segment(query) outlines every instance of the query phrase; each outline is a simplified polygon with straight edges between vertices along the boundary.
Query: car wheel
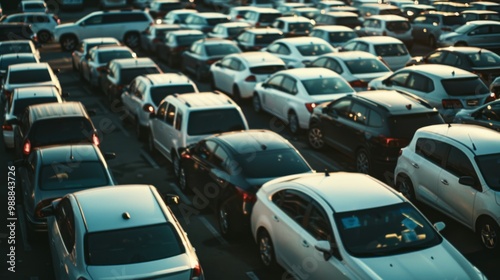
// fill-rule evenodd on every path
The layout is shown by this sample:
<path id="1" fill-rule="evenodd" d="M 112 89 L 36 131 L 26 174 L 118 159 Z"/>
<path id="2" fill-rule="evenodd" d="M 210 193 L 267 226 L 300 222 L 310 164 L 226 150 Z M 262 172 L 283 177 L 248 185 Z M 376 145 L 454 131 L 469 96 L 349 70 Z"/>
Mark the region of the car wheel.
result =
<path id="1" fill-rule="evenodd" d="M 416 202 L 416 198 L 414 190 L 414 188 L 410 179 L 410 178 L 405 175 L 399 175 L 397 178 L 396 185 L 396 189 L 404 196 L 409 200 L 413 202 Z"/>
<path id="2" fill-rule="evenodd" d="M 174 151 L 172 151 L 172 156 L 171 154 L 172 161 L 173 171 L 176 178 L 180 177 L 179 176 L 180 170 L 180 160 L 177 155 L 176 155 Z"/>
<path id="3" fill-rule="evenodd" d="M 357 152 L 356 157 L 356 171 L 360 173 L 369 174 L 370 172 L 370 160 L 368 154 L 365 149 L 361 149 Z"/>
<path id="4" fill-rule="evenodd" d="M 154 142 L 154 138 L 152 132 L 149 132 L 148 137 L 147 146 L 148 150 L 150 153 L 154 153 L 156 149 L 155 150 Z"/>
<path id="5" fill-rule="evenodd" d="M 75 49 L 77 45 L 77 38 L 73 35 L 64 35 L 60 40 L 60 44 L 62 49 L 65 51 L 71 51 Z"/>
<path id="6" fill-rule="evenodd" d="M 291 133 L 295 135 L 299 133 L 300 132 L 300 128 L 298 118 L 295 112 L 290 112 L 288 116 L 288 127 Z"/>
<path id="7" fill-rule="evenodd" d="M 254 111 L 258 113 L 261 112 L 262 108 L 261 104 L 260 99 L 257 93 L 254 93 L 252 101 L 253 105 L 253 107 Z"/>
<path id="8" fill-rule="evenodd" d="M 43 30 L 38 32 L 37 37 L 41 44 L 42 43 L 46 43 L 50 41 L 51 37 L 50 33 L 47 31 Z"/>
<path id="9" fill-rule="evenodd" d="M 486 249 L 491 250 L 498 248 L 498 240 L 500 232 L 500 228 L 498 224 L 492 219 L 488 217 L 480 218 L 476 232 L 477 232 L 480 238 L 482 244 Z"/>
<path id="10" fill-rule="evenodd" d="M 185 170 L 184 167 L 181 166 L 179 171 L 179 175 L 178 182 L 180 190 L 184 193 L 190 193 L 191 191 L 191 190 L 188 184 L 188 178 Z"/>
<path id="11" fill-rule="evenodd" d="M 217 217 L 219 228 L 220 231 L 222 236 L 227 239 L 230 239 L 234 237 L 236 232 L 237 232 L 236 227 L 236 222 L 234 218 L 234 211 L 236 210 L 231 209 L 229 203 L 223 202 L 218 208 L 217 213 Z"/>
<path id="12" fill-rule="evenodd" d="M 323 136 L 321 129 L 318 125 L 312 125 L 309 130 L 308 133 L 308 142 L 310 146 L 314 149 L 319 150 L 323 148 L 324 147 L 324 143 Z"/>
<path id="13" fill-rule="evenodd" d="M 131 33 L 127 33 L 124 38 L 124 42 L 127 46 L 131 48 L 135 48 L 139 46 L 140 44 L 140 37 L 138 33 L 136 32 L 129 32 Z"/>
<path id="14" fill-rule="evenodd" d="M 268 267 L 268 268 L 276 266 L 276 262 L 274 248 L 273 243 L 269 234 L 265 229 L 261 229 L 258 233 L 257 240 L 259 248 L 259 252 L 260 258 L 264 266 Z"/>
<path id="15" fill-rule="evenodd" d="M 431 35 L 430 37 L 429 35 L 428 42 L 428 43 L 431 48 L 435 48 L 436 46 L 436 39 L 435 37 Z"/>
<path id="16" fill-rule="evenodd" d="M 237 85 L 234 85 L 233 88 L 233 93 L 232 95 L 233 99 L 236 103 L 240 103 L 242 100 L 240 91 Z"/>

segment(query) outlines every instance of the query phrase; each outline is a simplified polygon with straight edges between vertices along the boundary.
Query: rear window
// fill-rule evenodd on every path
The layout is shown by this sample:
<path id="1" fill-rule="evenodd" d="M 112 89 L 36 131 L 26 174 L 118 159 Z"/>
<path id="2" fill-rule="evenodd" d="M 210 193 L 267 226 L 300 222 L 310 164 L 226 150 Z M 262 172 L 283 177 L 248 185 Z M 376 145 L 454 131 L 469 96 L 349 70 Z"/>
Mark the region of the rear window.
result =
<path id="1" fill-rule="evenodd" d="M 401 10 L 399 9 L 383 9 L 385 10 L 380 10 L 379 15 L 396 15 L 403 16 L 403 14 Z"/>
<path id="2" fill-rule="evenodd" d="M 10 72 L 9 79 L 9 83 L 12 84 L 38 83 L 51 81 L 52 80 L 50 75 L 47 69 L 36 69 L 32 70 L 26 70 L 16 71 Z"/>
<path id="3" fill-rule="evenodd" d="M 235 36 L 239 34 L 245 29 L 248 27 L 233 27 L 231 28 L 227 28 L 227 32 L 229 36 Z"/>
<path id="4" fill-rule="evenodd" d="M 376 45 L 374 46 L 377 57 L 378 56 L 386 57 L 387 56 L 399 56 L 406 55 L 409 53 L 404 45 L 405 44 L 386 44 L 382 45 Z"/>
<path id="5" fill-rule="evenodd" d="M 182 245 L 180 238 L 172 224 L 168 223 L 142 227 L 128 228 L 111 231 L 96 232 L 87 234 L 85 245 L 85 257 L 87 265 L 117 265 L 147 262 L 168 258 L 185 253 L 185 249 Z"/>
<path id="6" fill-rule="evenodd" d="M 30 130 L 28 138 L 30 139 L 32 147 L 36 147 L 56 144 L 69 143 L 89 143 L 93 140 L 91 138 L 94 131 L 94 128 L 89 120 L 84 117 L 62 117 L 60 118 L 54 118 L 36 121 Z"/>
<path id="7" fill-rule="evenodd" d="M 284 70 L 286 69 L 284 65 L 268 65 L 264 66 L 252 67 L 251 66 L 250 71 L 253 74 L 272 74 L 278 71 Z"/>
<path id="8" fill-rule="evenodd" d="M 303 80 L 302 82 L 307 91 L 309 95 L 324 95 L 328 94 L 349 93 L 353 93 L 354 91 L 350 85 L 341 77 L 330 77 L 332 78 L 313 79 L 307 80 Z"/>
<path id="9" fill-rule="evenodd" d="M 329 45 L 325 44 L 307 44 L 305 45 L 301 45 L 296 47 L 300 54 L 304 56 L 316 56 L 332 52 L 335 50 Z"/>
<path id="10" fill-rule="evenodd" d="M 6 54 L 17 53 L 31 53 L 33 52 L 30 45 L 25 43 L 21 43 L 17 44 L 4 44 L 0 45 L 0 55 Z"/>
<path id="11" fill-rule="evenodd" d="M 235 53 L 240 53 L 241 51 L 236 45 L 230 44 L 220 44 L 216 45 L 207 45 L 206 47 L 206 51 L 208 56 L 221 56 L 230 54 Z"/>
<path id="12" fill-rule="evenodd" d="M 155 74 L 160 73 L 158 68 L 156 67 L 142 67 L 140 68 L 126 68 L 121 70 L 120 80 L 120 84 L 124 84 L 129 85 L 132 80 L 138 76 L 142 75 L 151 74 Z"/>
<path id="13" fill-rule="evenodd" d="M 255 38 L 255 44 L 269 44 L 278 39 L 284 38 L 282 34 L 262 34 L 260 35 L 256 35 Z"/>
<path id="14" fill-rule="evenodd" d="M 417 130 L 422 127 L 435 124 L 440 124 L 444 123 L 444 121 L 437 111 L 433 112 L 418 114 L 414 114 L 398 115 L 390 116 L 387 121 L 390 133 L 390 137 L 401 138 L 406 139 L 409 141 Z"/>
<path id="15" fill-rule="evenodd" d="M 109 62 L 114 59 L 127 58 L 133 58 L 133 54 L 129 51 L 107 51 L 103 52 L 99 52 L 98 55 L 99 62 L 103 64 L 107 64 Z"/>
<path id="16" fill-rule="evenodd" d="M 17 99 L 14 103 L 14 107 L 13 114 L 17 116 L 24 112 L 25 108 L 32 105 L 39 104 L 55 102 L 59 100 L 55 97 L 39 97 L 37 98 L 27 98 Z"/>
<path id="17" fill-rule="evenodd" d="M 352 74 L 374 73 L 385 72 L 389 72 L 391 71 L 385 64 L 380 61 L 376 59 L 359 59 L 357 60 L 353 60 L 345 61 L 345 63 L 347 67 Z"/>
<path id="18" fill-rule="evenodd" d="M 449 79 L 445 79 L 441 81 L 443 86 L 445 89 L 447 94 L 451 96 L 464 96 L 477 95 L 488 94 L 489 90 L 485 84 L 481 81 L 479 77 L 471 77 L 473 78 Z"/>
<path id="19" fill-rule="evenodd" d="M 467 21 L 462 16 L 456 15 L 458 16 L 447 16 L 443 17 L 443 25 L 450 25 L 448 26 L 455 25 L 462 25 Z"/>
<path id="20" fill-rule="evenodd" d="M 177 85 L 173 86 L 160 86 L 151 88 L 151 92 L 150 92 L 153 103 L 158 107 L 160 103 L 166 96 L 171 95 L 176 93 L 180 94 L 185 93 L 191 93 L 196 92 L 196 91 L 192 85 Z"/>
<path id="21" fill-rule="evenodd" d="M 8 59 L 4 58 L 0 60 L 0 70 L 7 70 L 8 66 L 17 64 L 22 63 L 27 63 L 36 62 L 36 58 L 34 56 L 30 56 L 28 57 L 20 57 L 12 58 Z"/>
<path id="22" fill-rule="evenodd" d="M 207 21 L 208 25 L 213 26 L 214 26 L 220 23 L 224 23 L 229 22 L 229 19 L 227 18 L 215 18 L 213 19 L 207 19 Z"/>
<path id="23" fill-rule="evenodd" d="M 234 109 L 215 109 L 213 110 L 206 110 L 192 111 L 189 116 L 188 128 L 187 135 L 204 135 L 247 129 L 241 115 L 238 110 Z"/>
<path id="24" fill-rule="evenodd" d="M 182 3 L 163 3 L 159 5 L 158 9 L 162 11 L 169 11 L 177 9 L 181 9 L 183 8 L 181 4 Z"/>
<path id="25" fill-rule="evenodd" d="M 473 66 L 478 67 L 498 67 L 500 64 L 500 56 L 497 55 L 493 53 L 485 52 L 478 52 L 480 53 L 468 54 L 468 58 L 469 58 Z"/>
<path id="26" fill-rule="evenodd" d="M 273 150 L 265 151 L 267 150 L 249 154 L 244 154 L 238 157 L 237 160 L 246 178 L 271 178 L 284 176 L 294 174 L 309 172 L 312 170 L 310 168 L 296 150 L 292 149 L 283 149 L 281 150 Z"/>
<path id="27" fill-rule="evenodd" d="M 282 15 L 279 14 L 274 14 L 276 13 L 268 14 L 263 14 L 265 13 L 261 14 L 260 15 L 259 19 L 258 19 L 260 23 L 270 23 L 275 22 L 273 21 Z"/>
<path id="28" fill-rule="evenodd" d="M 99 187 L 109 185 L 110 183 L 104 167 L 102 163 L 97 161 L 79 161 L 75 163 L 69 163 L 65 161 L 63 162 L 53 162 L 49 165 L 41 166 L 39 184 L 41 190 L 58 190 L 73 189 Z"/>
<path id="29" fill-rule="evenodd" d="M 357 17 L 344 17 L 340 18 L 337 18 L 336 20 L 336 24 L 338 25 L 351 26 L 355 26 L 360 25 L 360 22 Z"/>
<path id="30" fill-rule="evenodd" d="M 411 27 L 409 22 L 407 21 L 390 21 L 392 22 L 387 22 L 387 24 L 386 26 L 388 31 L 406 31 L 410 30 Z"/>
<path id="31" fill-rule="evenodd" d="M 292 31 L 307 31 L 312 29 L 313 27 L 314 26 L 310 23 L 293 23 L 289 25 L 289 30 Z"/>
<path id="32" fill-rule="evenodd" d="M 176 37 L 176 41 L 179 46 L 188 46 L 192 44 L 194 42 L 200 39 L 204 39 L 204 35 L 200 34 L 201 35 L 192 35 L 178 36 Z"/>

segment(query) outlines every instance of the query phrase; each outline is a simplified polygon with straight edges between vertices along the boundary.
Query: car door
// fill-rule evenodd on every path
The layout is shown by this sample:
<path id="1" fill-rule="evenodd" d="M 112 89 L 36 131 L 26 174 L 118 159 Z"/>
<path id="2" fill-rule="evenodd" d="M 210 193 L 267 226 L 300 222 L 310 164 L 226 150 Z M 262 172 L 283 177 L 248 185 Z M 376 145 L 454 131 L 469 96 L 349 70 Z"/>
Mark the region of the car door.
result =
<path id="1" fill-rule="evenodd" d="M 134 110 L 134 100 L 133 102 L 134 93 L 137 89 L 137 86 L 138 82 L 135 78 L 121 95 L 121 99 L 124 106 L 124 109 L 128 115 L 133 116 Z"/>
<path id="2" fill-rule="evenodd" d="M 197 61 L 199 58 L 201 50 L 201 43 L 197 42 L 196 42 L 192 44 L 190 48 L 186 50 L 183 54 L 183 59 L 182 63 L 184 64 L 185 69 L 189 71 L 194 73 L 197 69 L 196 70 Z"/>
<path id="3" fill-rule="evenodd" d="M 273 95 L 270 97 L 273 99 L 272 102 L 274 105 L 275 111 L 275 115 L 279 118 L 283 120 L 288 120 L 288 115 L 289 111 L 300 106 L 298 103 L 305 103 L 299 99 L 298 94 L 297 85 L 298 81 L 294 78 L 290 76 L 285 75 L 282 81 L 281 86 L 279 90 L 275 90 Z M 297 114 L 300 112 L 294 112 Z"/>
<path id="4" fill-rule="evenodd" d="M 214 64 L 211 68 L 211 69 L 213 80 L 215 87 L 223 91 L 223 92 L 227 92 L 228 87 L 227 82 L 227 81 L 231 79 L 231 72 L 232 72 L 229 68 L 230 63 L 232 58 L 224 58 L 220 61 L 215 63 Z"/>
<path id="5" fill-rule="evenodd" d="M 192 163 L 189 167 L 187 176 L 193 184 L 189 184 L 194 187 L 194 193 L 198 194 L 199 200 L 195 203 L 198 203 L 198 206 L 203 206 L 200 209 L 207 207 L 210 202 L 209 198 L 213 199 L 215 197 L 208 194 L 208 191 L 211 194 L 216 191 L 212 189 L 213 180 L 210 176 L 211 170 L 213 166 L 211 159 L 214 155 L 214 152 L 217 147 L 217 143 L 208 139 L 207 141 L 200 141 L 197 145 L 192 155 Z"/>
<path id="6" fill-rule="evenodd" d="M 324 111 L 320 116 L 320 128 L 323 134 L 324 139 L 325 143 L 329 145 L 334 147 L 346 149 L 344 146 L 345 141 L 345 134 L 342 132 L 347 129 L 346 126 L 349 125 L 350 120 L 349 118 L 349 114 L 351 110 L 352 102 L 351 98 L 342 98 L 331 103 L 326 107 L 325 107 Z"/>
<path id="7" fill-rule="evenodd" d="M 161 140 L 163 141 L 164 145 L 164 150 L 166 158 L 171 161 L 172 157 L 171 151 L 183 146 L 181 142 L 182 139 L 180 131 L 180 127 L 176 127 L 175 124 L 176 118 L 178 118 L 178 122 L 180 122 L 182 118 L 181 114 L 182 114 L 174 104 L 170 103 L 168 107 L 166 112 L 165 121 L 162 123 L 163 127 L 163 131 Z"/>
<path id="8" fill-rule="evenodd" d="M 226 92 L 229 92 L 234 95 L 233 88 L 236 81 L 235 79 L 238 74 L 243 70 L 244 66 L 242 62 L 238 59 L 233 57 L 232 59 L 231 57 L 230 63 L 226 69 L 226 71 L 227 75 L 224 77 L 224 81 L 223 81 Z"/>
<path id="9" fill-rule="evenodd" d="M 105 30 L 107 34 L 111 34 L 107 28 L 104 24 L 104 16 L 101 14 L 97 14 L 99 15 L 95 15 L 91 16 L 83 21 L 79 24 L 79 30 L 75 32 L 75 33 L 79 34 L 80 40 L 87 38 L 100 37 L 104 36 L 103 35 L 103 31 Z"/>
<path id="10" fill-rule="evenodd" d="M 273 76 L 268 80 L 262 84 L 263 89 L 259 93 L 261 104 L 263 109 L 273 114 L 277 112 L 274 95 L 278 94 L 282 90 L 281 85 L 285 75 L 279 74 L 274 76 Z"/>
<path id="11" fill-rule="evenodd" d="M 439 23 L 439 19 L 436 17 L 423 15 L 417 17 L 413 20 L 412 27 L 412 34 L 415 40 L 426 41 L 431 34 L 430 30 L 432 30 L 432 24 L 434 21 L 437 25 Z"/>
<path id="12" fill-rule="evenodd" d="M 357 101 L 353 101 L 349 112 L 346 119 L 347 121 L 342 131 L 337 130 L 337 133 L 341 133 L 343 135 L 336 139 L 340 140 L 336 143 L 339 145 L 346 151 L 351 154 L 355 156 L 357 149 L 361 147 L 368 148 L 366 139 L 371 137 L 369 134 L 367 127 L 368 123 L 367 124 L 369 109 L 364 105 Z M 376 138 L 379 135 L 375 135 Z"/>

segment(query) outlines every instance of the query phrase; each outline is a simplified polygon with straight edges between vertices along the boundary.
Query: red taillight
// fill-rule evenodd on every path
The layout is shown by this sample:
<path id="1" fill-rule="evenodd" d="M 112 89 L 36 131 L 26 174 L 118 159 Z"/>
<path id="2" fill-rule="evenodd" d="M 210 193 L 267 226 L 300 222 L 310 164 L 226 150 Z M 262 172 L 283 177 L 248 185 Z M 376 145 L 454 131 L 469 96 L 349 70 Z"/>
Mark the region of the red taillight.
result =
<path id="1" fill-rule="evenodd" d="M 256 82 L 256 77 L 253 75 L 251 75 L 247 77 L 246 78 L 244 81 L 249 82 Z"/>
<path id="2" fill-rule="evenodd" d="M 181 158 L 186 159 L 190 159 L 191 157 L 191 155 L 186 152 L 182 152 L 184 153 L 181 153 Z"/>
<path id="3" fill-rule="evenodd" d="M 403 151 L 401 148 L 398 153 L 398 157 L 402 156 Z"/>
<path id="4" fill-rule="evenodd" d="M 309 113 L 312 113 L 314 109 L 317 105 L 316 103 L 306 103 L 305 106 Z"/>
<path id="5" fill-rule="evenodd" d="M 99 72 L 103 73 L 107 71 L 107 67 L 105 66 L 101 66 L 103 67 L 98 67 L 96 70 Z"/>
<path id="6" fill-rule="evenodd" d="M 23 151 L 24 155 L 29 155 L 31 151 L 31 144 L 29 140 L 26 140 L 24 143 L 23 147 Z"/>
<path id="7" fill-rule="evenodd" d="M 486 98 L 485 103 L 489 103 L 489 102 L 497 100 L 496 99 L 496 94 L 494 93 L 492 93 Z"/>
<path id="8" fill-rule="evenodd" d="M 237 19 L 243 19 L 244 17 L 242 15 L 238 15 L 234 18 Z"/>
<path id="9" fill-rule="evenodd" d="M 241 197 L 244 203 L 255 203 L 257 199 L 255 194 L 254 193 L 250 193 L 244 190 L 237 187 L 236 188 L 236 189 Z"/>
<path id="10" fill-rule="evenodd" d="M 451 31 L 453 30 L 449 27 L 442 27 L 441 30 L 444 31 Z"/>
<path id="11" fill-rule="evenodd" d="M 404 139 L 391 137 L 387 137 L 383 135 L 381 135 L 377 137 L 377 141 L 382 145 L 386 147 L 403 147 L 407 145 L 408 143 L 408 141 Z"/>
<path id="12" fill-rule="evenodd" d="M 193 267 L 192 271 L 191 280 L 196 280 L 200 279 L 200 278 L 202 275 L 202 271 L 201 267 L 199 263 L 198 263 Z"/>
<path id="13" fill-rule="evenodd" d="M 463 106 L 459 99 L 443 99 L 442 101 L 442 105 L 444 109 L 452 109 L 463 108 Z"/>
<path id="14" fill-rule="evenodd" d="M 4 131 L 11 131 L 13 130 L 13 126 L 9 124 L 5 123 L 2 125 L 3 132 Z"/>
<path id="15" fill-rule="evenodd" d="M 349 84 L 353 87 L 355 87 L 366 88 L 368 84 L 367 82 L 359 80 L 354 80 L 356 81 L 351 81 Z"/>
<path id="16" fill-rule="evenodd" d="M 100 142 L 98 135 L 95 133 L 92 135 L 92 143 L 96 145 L 97 146 L 99 146 Z"/>
<path id="17" fill-rule="evenodd" d="M 214 59 L 210 59 L 212 60 L 208 60 L 207 59 L 206 64 L 210 65 L 216 62 L 218 60 Z"/>
<path id="18" fill-rule="evenodd" d="M 145 104 L 143 107 L 143 109 L 144 111 L 149 113 L 153 113 L 155 110 L 154 106 L 150 104 Z"/>

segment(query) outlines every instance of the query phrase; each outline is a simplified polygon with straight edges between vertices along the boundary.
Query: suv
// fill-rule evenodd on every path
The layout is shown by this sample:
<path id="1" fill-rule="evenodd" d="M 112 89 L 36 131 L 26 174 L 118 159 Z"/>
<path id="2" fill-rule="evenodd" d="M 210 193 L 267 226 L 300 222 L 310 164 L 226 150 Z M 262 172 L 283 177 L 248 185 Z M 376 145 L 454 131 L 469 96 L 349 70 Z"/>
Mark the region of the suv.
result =
<path id="1" fill-rule="evenodd" d="M 81 71 L 81 64 L 91 49 L 94 47 L 102 45 L 114 45 L 116 46 L 121 44 L 117 39 L 110 37 L 96 37 L 82 40 L 79 44 L 77 48 L 72 52 L 72 66 L 73 70 L 77 71 Z"/>
<path id="2" fill-rule="evenodd" d="M 166 96 L 174 94 L 179 94 L 199 92 L 195 83 L 186 76 L 180 73 L 164 73 L 160 74 L 155 74 L 143 75 L 136 77 L 124 91 L 121 96 L 123 107 L 128 116 L 132 117 L 135 121 L 137 134 L 139 139 L 144 139 L 149 125 L 149 114 L 156 111 L 160 103 Z"/>
<path id="3" fill-rule="evenodd" d="M 444 122 L 438 111 L 432 108 L 428 103 L 413 95 L 394 91 L 364 91 L 353 95 L 349 95 L 329 103 L 324 103 L 316 107 L 311 116 L 308 134 L 308 141 L 310 146 L 315 149 L 321 149 L 325 146 L 331 146 L 355 158 L 355 168 L 356 172 L 371 174 L 393 170 L 397 160 L 399 150 L 408 144 L 416 130 L 421 127 L 434 124 L 440 124 Z"/>
<path id="4" fill-rule="evenodd" d="M 154 18 L 162 18 L 169 12 L 173 10 L 176 10 L 183 9 L 184 4 L 179 1 L 181 0 L 153 0 L 150 4 L 149 11 L 150 15 Z"/>
<path id="5" fill-rule="evenodd" d="M 98 146 L 100 142 L 97 132 L 87 112 L 82 103 L 78 102 L 65 102 L 63 103 L 51 103 L 29 106 L 22 115 L 20 120 L 16 118 L 12 120 L 12 123 L 17 125 L 14 135 L 14 141 L 15 151 L 19 158 L 26 158 L 34 148 L 44 146 L 59 144 L 82 143 L 92 143 Z"/>
<path id="6" fill-rule="evenodd" d="M 406 45 L 408 49 L 411 49 L 413 45 L 412 27 L 408 19 L 401 16 L 395 15 L 373 15 L 364 20 L 361 27 L 355 29 L 359 36 L 390 36 L 398 39 L 402 41 Z"/>
<path id="7" fill-rule="evenodd" d="M 54 31 L 55 41 L 60 43 L 62 49 L 66 51 L 71 51 L 75 49 L 80 41 L 87 38 L 96 37 L 113 37 L 124 42 L 128 46 L 132 48 L 140 46 L 140 32 L 146 29 L 154 21 L 147 12 L 139 10 L 114 10 L 112 11 L 99 11 L 93 12 L 85 16 L 74 23 L 62 24 L 57 26 Z"/>
<path id="8" fill-rule="evenodd" d="M 60 19 L 56 16 L 52 14 L 43 13 L 35 12 L 26 12 L 24 13 L 12 14 L 1 18 L 0 22 L 13 23 L 15 22 L 31 24 L 31 27 L 34 32 L 36 32 L 38 39 L 41 43 L 46 43 L 50 41 L 53 37 L 53 31 L 56 26 L 60 24 Z"/>
<path id="9" fill-rule="evenodd" d="M 406 197 L 414 201 L 418 200 L 434 208 L 451 217 L 477 233 L 483 246 L 487 249 L 499 251 L 500 223 L 500 207 L 498 199 L 500 192 L 500 148 L 498 144 L 499 133 L 488 128 L 466 124 L 448 124 L 431 126 L 419 129 L 415 134 L 410 144 L 401 150 L 401 154 L 398 160 L 394 176 L 396 188 Z"/>
<path id="10" fill-rule="evenodd" d="M 250 10 L 247 11 L 244 15 L 242 21 L 249 23 L 251 26 L 256 27 L 265 27 L 269 26 L 279 17 L 281 17 L 281 13 L 277 10 L 272 8 L 261 8 L 255 7 L 254 9 Z"/>
<path id="11" fill-rule="evenodd" d="M 189 93 L 180 95 L 176 94 L 167 96 L 160 104 L 156 113 L 151 113 L 149 122 L 150 132 L 148 140 L 148 147 L 150 152 L 154 152 L 156 149 L 173 164 L 174 175 L 178 176 L 180 168 L 180 154 L 184 148 L 199 141 L 204 138 L 210 135 L 227 131 L 248 130 L 249 128 L 245 117 L 240 107 L 232 100 L 224 94 L 216 92 L 204 92 L 202 93 Z"/>

